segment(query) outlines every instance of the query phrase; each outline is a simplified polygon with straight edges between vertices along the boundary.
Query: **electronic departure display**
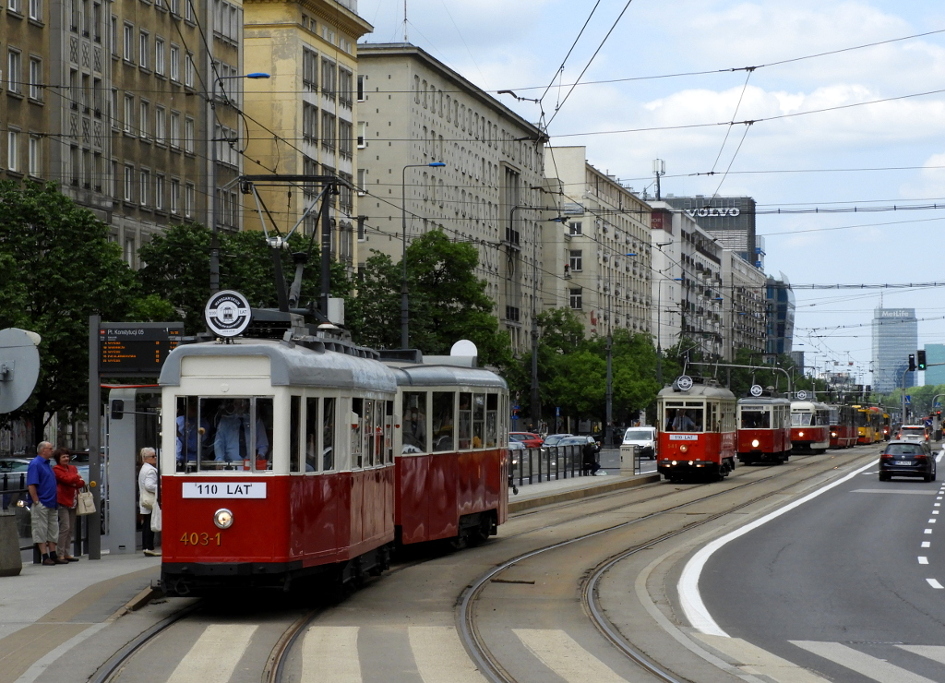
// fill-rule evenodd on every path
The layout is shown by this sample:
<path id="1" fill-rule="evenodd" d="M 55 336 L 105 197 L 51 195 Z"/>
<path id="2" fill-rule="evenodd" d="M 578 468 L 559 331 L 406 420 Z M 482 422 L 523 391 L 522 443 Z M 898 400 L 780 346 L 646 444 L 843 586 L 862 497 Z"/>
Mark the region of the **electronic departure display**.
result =
<path id="1" fill-rule="evenodd" d="M 184 333 L 183 323 L 103 323 L 99 326 L 100 376 L 137 376 L 158 375 L 167 356 L 179 343 Z"/>

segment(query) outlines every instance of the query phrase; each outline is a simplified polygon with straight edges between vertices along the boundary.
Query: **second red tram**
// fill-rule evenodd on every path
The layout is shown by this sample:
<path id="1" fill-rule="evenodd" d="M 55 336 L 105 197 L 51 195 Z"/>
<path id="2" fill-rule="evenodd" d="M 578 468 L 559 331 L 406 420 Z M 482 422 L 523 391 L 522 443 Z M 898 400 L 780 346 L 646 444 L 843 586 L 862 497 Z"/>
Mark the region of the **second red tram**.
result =
<path id="1" fill-rule="evenodd" d="M 792 449 L 791 434 L 790 400 L 784 398 L 766 397 L 739 398 L 737 405 L 737 418 L 738 424 L 737 439 L 738 459 L 745 464 L 764 462 L 779 464 L 787 462 Z"/>
<path id="2" fill-rule="evenodd" d="M 852 405 L 829 405 L 830 448 L 847 448 L 857 445 L 858 435 L 855 420 L 855 411 Z"/>
<path id="3" fill-rule="evenodd" d="M 800 400 L 791 402 L 791 416 L 793 453 L 824 453 L 830 445 L 830 424 L 829 407 L 824 403 Z"/>
<path id="4" fill-rule="evenodd" d="M 735 468 L 736 454 L 736 400 L 734 394 L 711 379 L 697 380 L 683 376 L 659 392 L 657 399 L 657 413 L 660 426 L 657 463 L 658 471 L 671 482 L 699 475 L 719 481 Z"/>

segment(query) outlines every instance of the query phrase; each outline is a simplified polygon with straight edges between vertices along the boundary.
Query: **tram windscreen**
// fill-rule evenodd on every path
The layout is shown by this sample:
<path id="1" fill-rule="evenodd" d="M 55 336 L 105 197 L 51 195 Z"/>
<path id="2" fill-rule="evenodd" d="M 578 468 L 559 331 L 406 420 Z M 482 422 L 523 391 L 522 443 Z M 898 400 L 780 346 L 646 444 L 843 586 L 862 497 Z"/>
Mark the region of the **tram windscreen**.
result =
<path id="1" fill-rule="evenodd" d="M 703 417 L 704 411 L 704 407 L 693 407 L 677 408 L 667 407 L 665 411 L 665 430 L 672 432 L 702 432 L 704 421 Z"/>
<path id="2" fill-rule="evenodd" d="M 743 410 L 741 413 L 741 422 L 740 427 L 744 429 L 759 428 L 770 428 L 770 413 L 763 410 Z"/>
<path id="3" fill-rule="evenodd" d="M 814 414 L 805 412 L 791 412 L 791 423 L 793 427 L 799 427 L 812 426 Z"/>
<path id="4" fill-rule="evenodd" d="M 269 397 L 232 397 L 218 398 L 185 396 L 178 398 L 176 424 L 176 468 L 178 472 L 213 471 L 264 471 L 272 468 L 270 455 L 273 415 L 273 399 Z"/>

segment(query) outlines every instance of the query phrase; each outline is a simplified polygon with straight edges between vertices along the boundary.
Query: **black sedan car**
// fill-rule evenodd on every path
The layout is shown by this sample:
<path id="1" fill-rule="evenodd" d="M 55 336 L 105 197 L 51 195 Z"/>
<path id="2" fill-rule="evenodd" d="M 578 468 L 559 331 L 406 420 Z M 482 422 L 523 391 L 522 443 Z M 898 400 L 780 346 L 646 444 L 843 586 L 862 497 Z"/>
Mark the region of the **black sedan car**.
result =
<path id="1" fill-rule="evenodd" d="M 891 440 L 886 445 L 880 456 L 879 465 L 879 481 L 888 481 L 892 476 L 921 477 L 927 482 L 934 481 L 936 477 L 936 463 L 934 455 L 926 442 Z"/>

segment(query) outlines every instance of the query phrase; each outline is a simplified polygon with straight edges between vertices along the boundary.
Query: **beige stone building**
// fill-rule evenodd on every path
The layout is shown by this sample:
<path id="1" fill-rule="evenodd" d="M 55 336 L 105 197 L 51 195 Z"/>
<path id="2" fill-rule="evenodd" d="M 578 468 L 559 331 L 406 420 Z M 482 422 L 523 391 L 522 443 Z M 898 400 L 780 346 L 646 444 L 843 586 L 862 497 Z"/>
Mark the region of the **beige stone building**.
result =
<path id="1" fill-rule="evenodd" d="M 540 129 L 419 48 L 409 44 L 362 44 L 359 48 L 360 110 L 358 122 L 359 169 L 356 182 L 362 193 L 360 208 L 365 226 L 361 260 L 366 259 L 373 248 L 400 262 L 406 240 L 440 227 L 452 238 L 474 244 L 479 252 L 479 277 L 487 282 L 487 294 L 495 303 L 495 314 L 509 334 L 514 351 L 529 349 L 532 314 L 541 310 L 542 245 L 540 232 L 549 202 L 544 190 L 544 136 Z M 446 166 L 427 166 L 435 162 Z"/>
<path id="2" fill-rule="evenodd" d="M 42 0 L 11 0 L 0 18 L 5 51 L 3 115 L 9 129 L 4 139 L 3 176 L 56 181 L 65 193 L 109 224 L 129 264 L 136 265 L 136 250 L 154 232 L 176 222 L 191 220 L 207 223 L 211 112 L 218 124 L 235 130 L 237 114 L 218 99 L 216 108 L 208 107 L 217 77 L 239 74 L 242 14 L 239 2 L 222 0 L 201 4 L 180 0 L 141 0 L 137 2 L 112 3 L 84 0 L 53 3 Z M 239 159 L 227 154 L 222 163 L 238 170 Z M 227 224 L 237 225 L 234 212 L 228 213 Z"/>
<path id="3" fill-rule="evenodd" d="M 333 256 L 353 270 L 357 262 L 357 197 L 352 185 L 357 174 L 355 137 L 358 39 L 372 27 L 357 15 L 355 0 L 290 0 L 273 2 L 250 0 L 244 2 L 245 15 L 244 36 L 246 69 L 270 72 L 271 79 L 248 83 L 245 104 L 249 132 L 245 169 L 246 175 L 310 175 L 337 176 L 347 182 L 331 202 Z M 297 225 L 323 188 L 309 183 L 279 183 L 267 185 L 256 184 L 272 219 L 267 228 L 275 227 L 284 235 Z M 244 201 L 246 229 L 262 229 L 254 198 Z M 317 210 L 303 220 L 304 235 L 316 231 Z"/>
<path id="4" fill-rule="evenodd" d="M 630 190 L 587 162 L 585 147 L 546 147 L 545 164 L 547 172 L 556 174 L 561 193 L 558 199 L 566 224 L 548 223 L 545 228 L 545 302 L 547 306 L 569 307 L 582 318 L 588 333 L 605 336 L 614 329 L 622 328 L 634 333 L 650 334 L 649 312 L 653 271 L 650 242 L 650 207 Z"/>

